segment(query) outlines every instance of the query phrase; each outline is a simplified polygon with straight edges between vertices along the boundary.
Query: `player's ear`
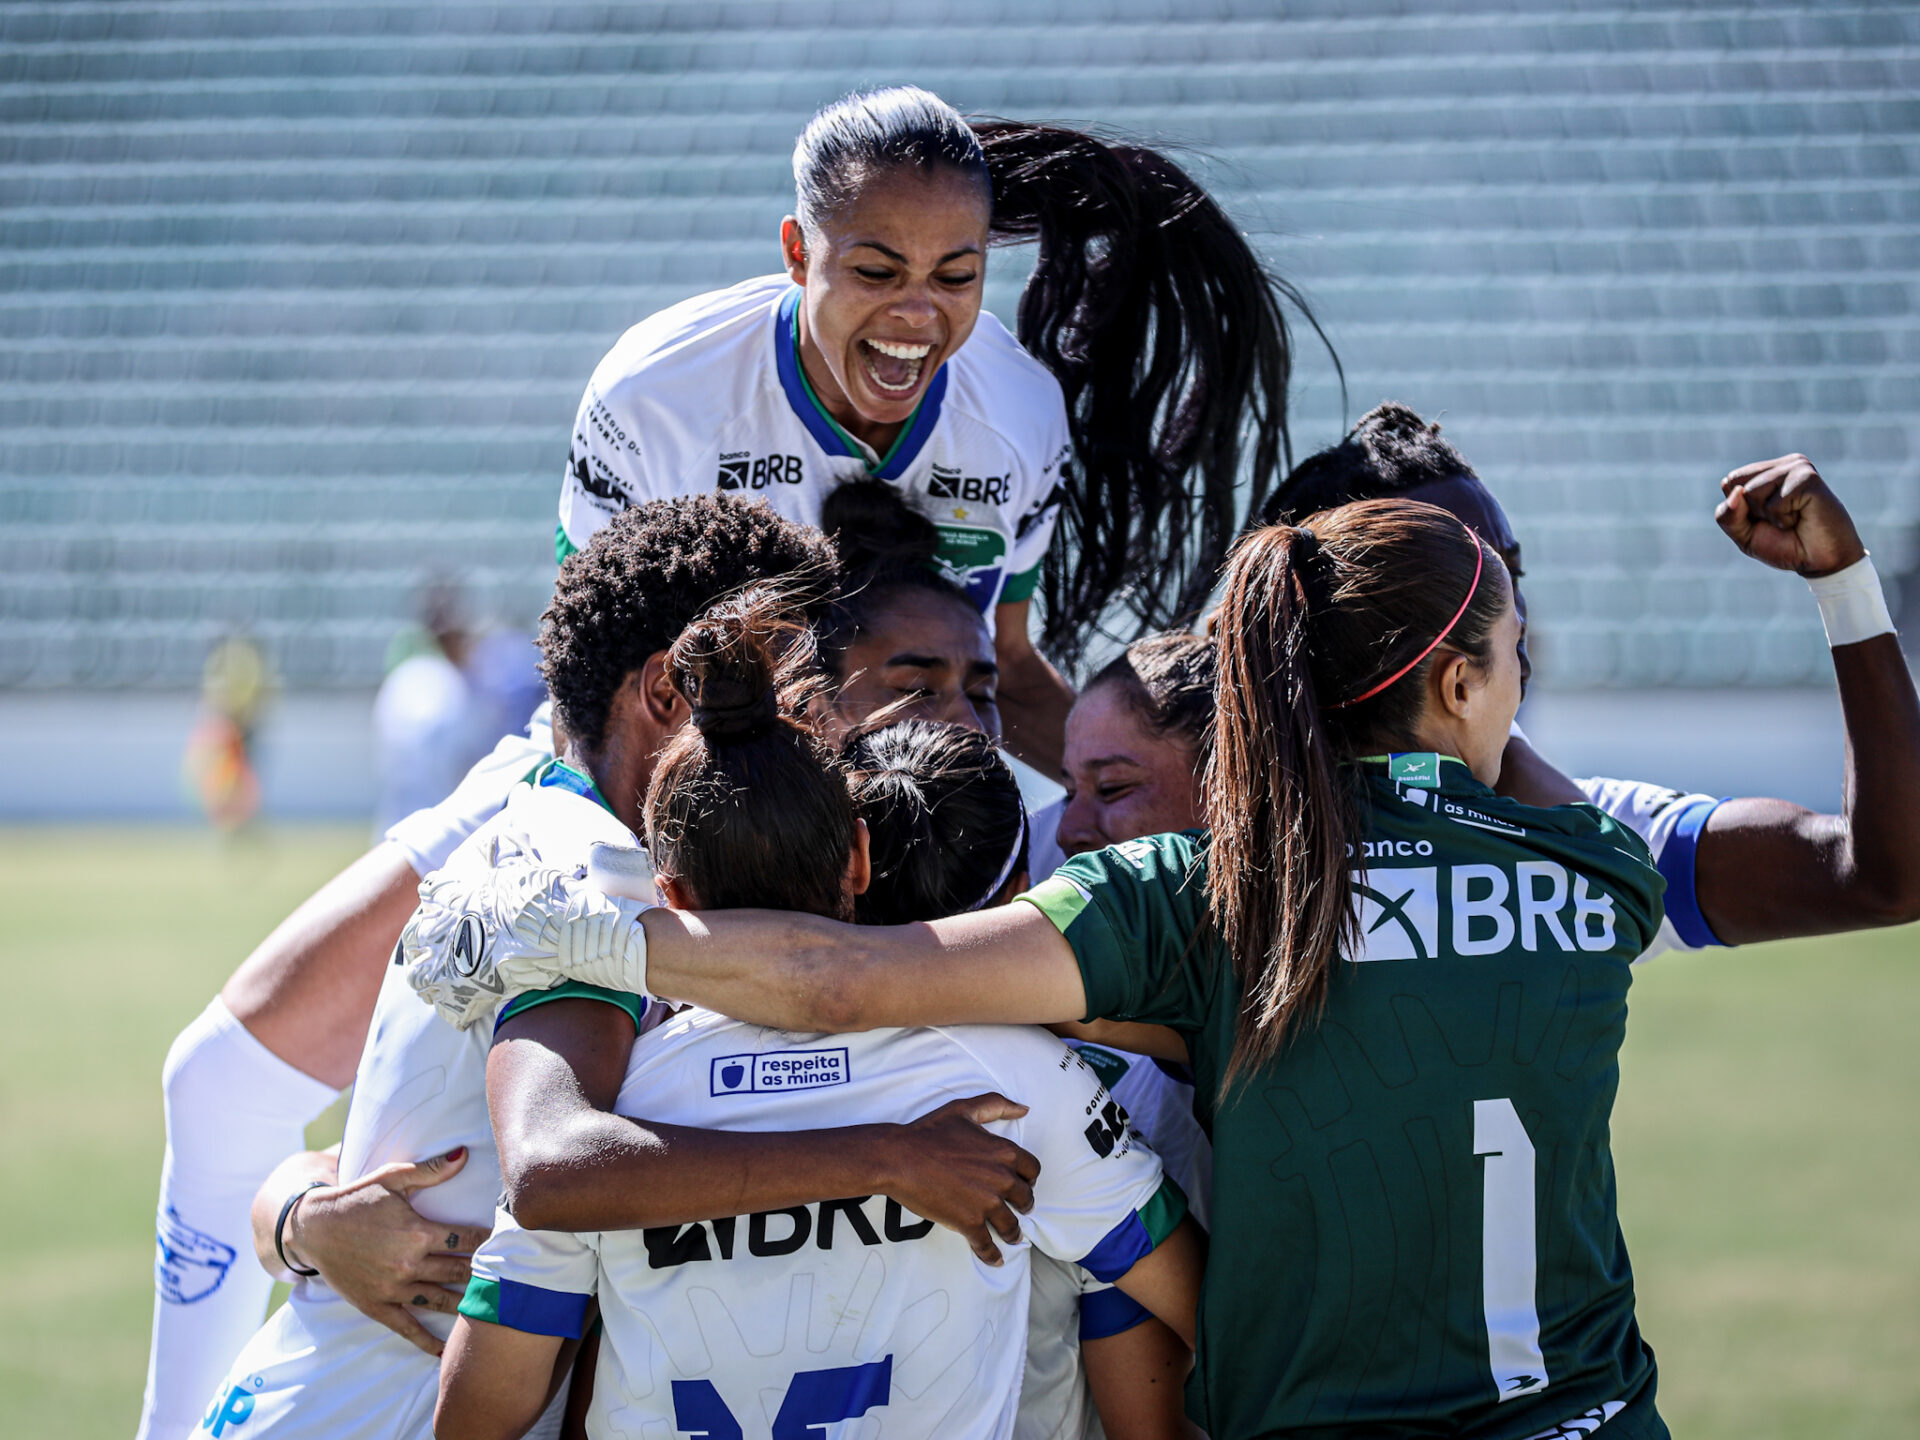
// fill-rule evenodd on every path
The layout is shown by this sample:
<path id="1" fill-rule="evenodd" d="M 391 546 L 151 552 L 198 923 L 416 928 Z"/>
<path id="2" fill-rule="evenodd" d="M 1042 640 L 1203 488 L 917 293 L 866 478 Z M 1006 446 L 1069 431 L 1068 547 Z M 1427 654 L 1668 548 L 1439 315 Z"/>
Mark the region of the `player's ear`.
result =
<path id="1" fill-rule="evenodd" d="M 1482 679 L 1476 672 L 1477 668 L 1471 658 L 1458 652 L 1443 650 L 1437 654 L 1430 688 L 1445 715 L 1456 720 L 1466 719 Z"/>
<path id="2" fill-rule="evenodd" d="M 789 277 L 795 284 L 805 286 L 807 278 L 808 257 L 805 246 L 805 236 L 797 217 L 788 214 L 782 221 L 780 232 L 781 249 Z"/>
<path id="3" fill-rule="evenodd" d="M 664 734 L 669 734 L 679 729 L 689 717 L 690 709 L 673 680 L 667 664 L 667 651 L 660 651 L 650 655 L 638 673 L 637 694 L 649 722 Z M 634 684 L 633 677 L 629 677 L 628 684 Z"/>
<path id="4" fill-rule="evenodd" d="M 870 832 L 864 819 L 856 818 L 853 838 L 843 882 L 846 893 L 851 896 L 859 896 L 866 892 L 871 882 L 872 872 L 870 853 Z"/>

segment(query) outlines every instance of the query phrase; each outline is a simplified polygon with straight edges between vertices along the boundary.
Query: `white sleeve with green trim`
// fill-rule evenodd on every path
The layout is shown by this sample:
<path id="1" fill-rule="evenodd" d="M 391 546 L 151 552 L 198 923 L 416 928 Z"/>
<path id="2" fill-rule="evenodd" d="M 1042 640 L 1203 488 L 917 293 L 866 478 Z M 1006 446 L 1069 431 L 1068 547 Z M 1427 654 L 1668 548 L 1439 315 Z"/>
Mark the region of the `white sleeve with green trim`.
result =
<path id="1" fill-rule="evenodd" d="M 1132 1127 L 1096 1072 L 1060 1041 L 1040 1030 L 1021 1027 L 966 1027 L 948 1033 L 972 1052 L 1007 1095 L 1030 1107 L 1028 1115 L 1013 1125 L 1012 1137 L 1042 1163 L 1032 1212 L 1023 1218 L 1023 1229 L 1036 1248 L 1055 1259 L 1081 1265 L 1100 1281 L 1115 1281 L 1162 1242 L 1188 1213 L 1184 1195 L 1163 1173 L 1161 1161 Z"/>
<path id="2" fill-rule="evenodd" d="M 496 1211 L 493 1233 L 474 1254 L 471 1278 L 458 1310 L 462 1315 L 528 1333 L 570 1338 L 582 1336 L 590 1304 L 597 1290 L 599 1271 L 598 1234 L 524 1230 L 504 1207 Z"/>

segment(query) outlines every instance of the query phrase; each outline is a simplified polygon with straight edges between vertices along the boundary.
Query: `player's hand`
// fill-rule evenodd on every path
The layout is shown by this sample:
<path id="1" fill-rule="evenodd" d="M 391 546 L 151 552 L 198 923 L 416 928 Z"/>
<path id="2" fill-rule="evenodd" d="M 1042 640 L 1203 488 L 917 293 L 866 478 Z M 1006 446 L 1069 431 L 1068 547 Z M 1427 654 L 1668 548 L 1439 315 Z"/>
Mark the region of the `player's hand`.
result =
<path id="1" fill-rule="evenodd" d="M 1033 1204 L 1033 1184 L 1040 1172 L 1039 1160 L 1020 1146 L 983 1128 L 987 1122 L 1022 1118 L 1029 1108 L 991 1093 L 951 1102 L 890 1133 L 884 1193 L 915 1214 L 963 1235 L 981 1262 L 997 1266 L 1003 1262 L 994 1234 L 1014 1244 L 1022 1238 L 1016 1212 L 1029 1213 Z"/>
<path id="2" fill-rule="evenodd" d="M 465 1146 L 421 1163 L 393 1162 L 348 1185 L 316 1188 L 300 1201 L 289 1218 L 285 1237 L 290 1258 L 320 1271 L 320 1278 L 355 1307 L 431 1355 L 440 1356 L 443 1344 L 410 1313 L 410 1307 L 455 1314 L 471 1272 L 470 1254 L 490 1235 L 490 1228 L 435 1222 L 420 1215 L 406 1199 L 412 1192 L 445 1182 L 464 1168 L 469 1154 Z"/>
<path id="3" fill-rule="evenodd" d="M 407 978 L 420 997 L 457 1028 L 466 1029 L 490 1019 L 513 996 L 571 980 L 639 994 L 645 990 L 645 932 L 637 922 L 646 902 L 609 896 L 587 884 L 583 874 L 568 874 L 520 856 L 496 860 L 490 867 L 440 871 L 421 885 L 421 903 L 402 932 L 399 958 L 407 967 Z"/>
<path id="4" fill-rule="evenodd" d="M 1849 514 L 1805 455 L 1796 454 L 1740 467 L 1719 482 L 1724 498 L 1714 513 L 1717 523 L 1743 552 L 1765 564 L 1810 578 L 1831 574 L 1857 562 L 1868 553 Z"/>

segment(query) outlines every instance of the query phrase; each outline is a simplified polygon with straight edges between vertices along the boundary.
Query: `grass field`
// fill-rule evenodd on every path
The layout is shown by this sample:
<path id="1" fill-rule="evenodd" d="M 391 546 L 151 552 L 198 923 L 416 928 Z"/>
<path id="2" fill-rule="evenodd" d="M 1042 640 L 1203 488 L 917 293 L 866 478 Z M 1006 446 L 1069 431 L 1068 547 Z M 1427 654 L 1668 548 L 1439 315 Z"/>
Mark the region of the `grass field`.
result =
<path id="1" fill-rule="evenodd" d="M 1920 1425 L 1920 1042 L 1920 929 L 1663 960 L 1641 973 L 1615 1131 L 1625 1225 L 1640 1285 L 1642 1327 L 1662 1357 L 1662 1406 L 1679 1437 L 1913 1437 Z M 362 846 L 364 831 L 283 829 L 231 846 L 189 831 L 0 829 L 0 956 L 15 1021 L 0 1060 L 0 1265 L 7 1303 L 0 1307 L 0 1434 L 122 1438 L 132 1431 L 143 1379 L 151 1294 L 152 1212 L 162 1139 L 157 1077 L 167 1046 L 257 938 Z"/>

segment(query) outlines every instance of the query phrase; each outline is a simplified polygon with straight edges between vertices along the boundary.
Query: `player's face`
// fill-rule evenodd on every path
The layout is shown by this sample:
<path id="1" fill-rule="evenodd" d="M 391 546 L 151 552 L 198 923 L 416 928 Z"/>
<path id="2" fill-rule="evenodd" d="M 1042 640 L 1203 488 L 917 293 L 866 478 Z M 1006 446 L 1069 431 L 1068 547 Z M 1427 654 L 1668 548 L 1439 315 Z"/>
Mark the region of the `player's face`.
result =
<path id="1" fill-rule="evenodd" d="M 921 719 L 954 724 L 998 738 L 1002 731 L 997 699 L 998 670 L 993 645 L 981 615 L 962 599 L 921 590 L 900 590 L 890 599 L 881 622 L 861 636 L 846 652 L 842 683 L 834 703 L 834 718 L 849 730 L 885 708 L 891 720 Z"/>
<path id="2" fill-rule="evenodd" d="M 1200 778 L 1194 750 L 1174 737 L 1157 734 L 1145 724 L 1117 684 L 1098 685 L 1079 696 L 1067 720 L 1063 778 L 1068 793 L 1057 840 L 1065 854 L 1074 855 L 1143 836 L 1195 827 L 1202 824 Z"/>
<path id="3" fill-rule="evenodd" d="M 1505 561 L 1522 630 L 1519 653 L 1523 696 L 1531 675 L 1531 665 L 1526 646 L 1526 603 L 1518 582 L 1523 574 L 1521 547 L 1503 510 L 1486 486 L 1476 478 L 1461 476 L 1407 490 L 1405 498 L 1432 504 L 1449 511 L 1475 531 Z"/>
<path id="4" fill-rule="evenodd" d="M 804 287 L 800 355 L 821 404 L 850 432 L 871 444 L 888 443 L 916 409 L 936 371 L 968 339 L 981 309 L 989 214 L 987 198 L 978 182 L 955 171 L 898 168 L 874 173 L 847 204 L 823 221 L 818 235 L 808 239 L 790 217 L 781 234 L 791 276 Z"/>

